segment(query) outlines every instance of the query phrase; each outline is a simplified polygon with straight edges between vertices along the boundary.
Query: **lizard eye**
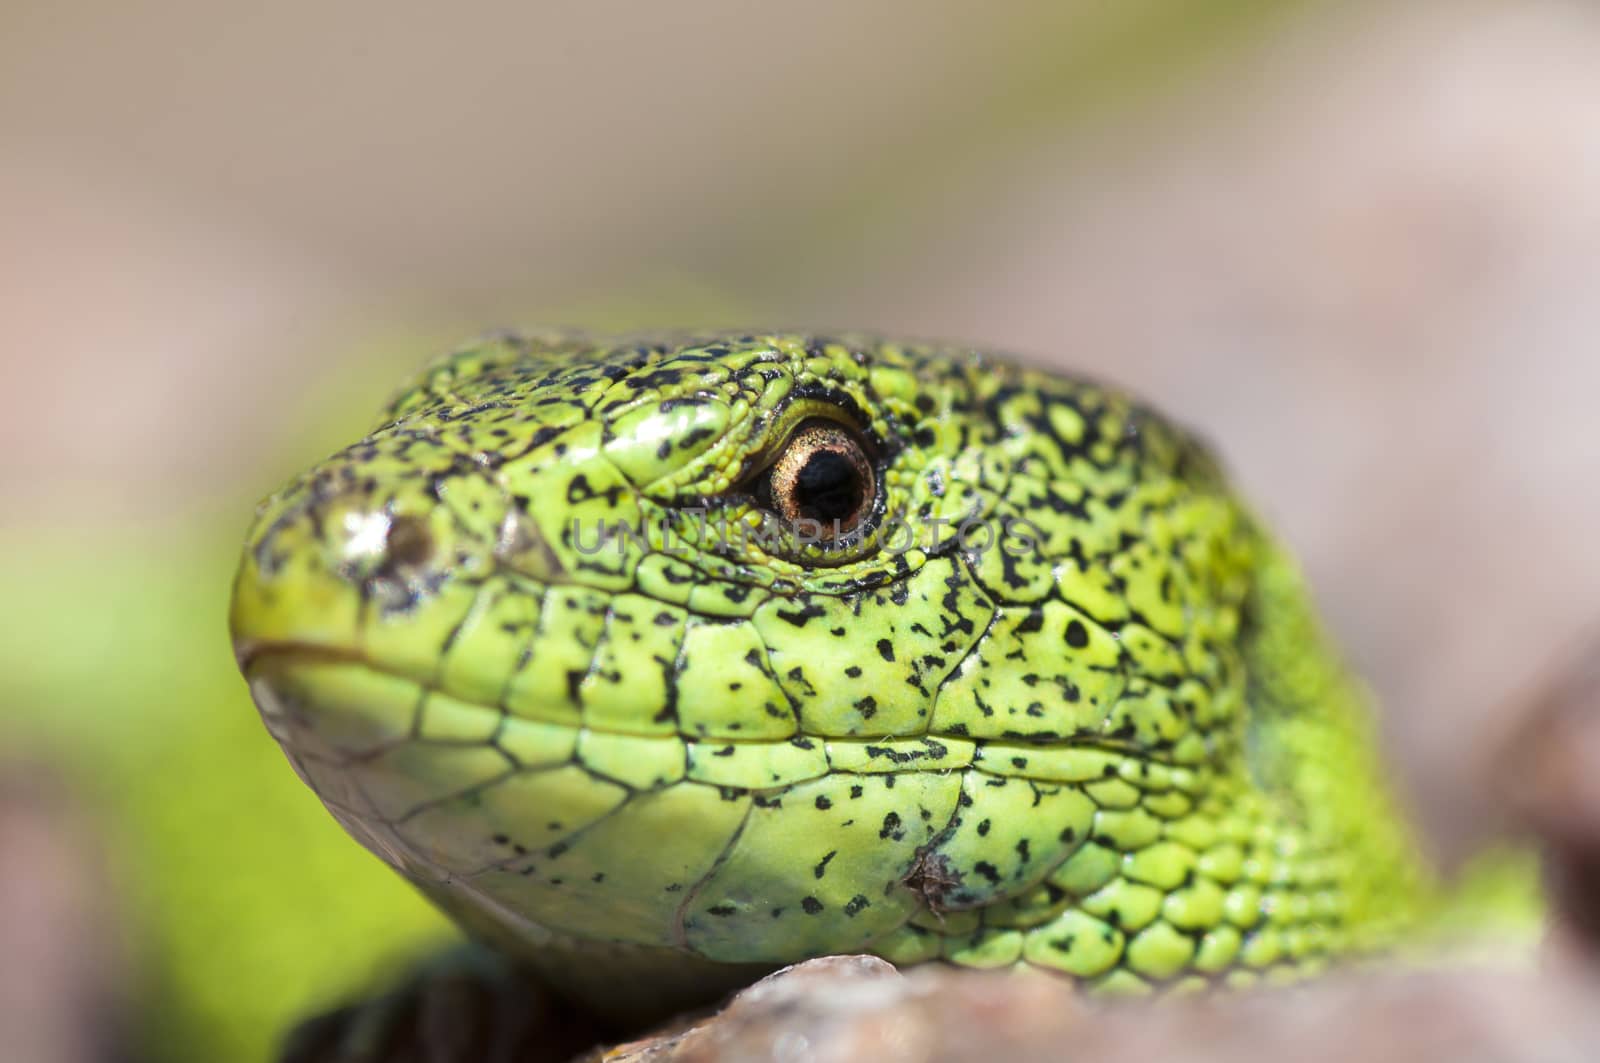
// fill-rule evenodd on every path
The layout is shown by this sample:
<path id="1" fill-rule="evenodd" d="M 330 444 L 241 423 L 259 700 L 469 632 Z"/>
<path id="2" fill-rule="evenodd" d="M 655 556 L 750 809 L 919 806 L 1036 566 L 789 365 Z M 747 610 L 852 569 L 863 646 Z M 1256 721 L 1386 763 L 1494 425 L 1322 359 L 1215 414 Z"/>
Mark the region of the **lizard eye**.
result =
<path id="1" fill-rule="evenodd" d="M 808 521 L 820 526 L 823 541 L 833 540 L 855 530 L 873 510 L 877 495 L 876 475 L 863 443 L 850 432 L 836 423 L 813 419 L 798 426 L 764 476 L 758 493 L 764 504 L 793 526 Z"/>

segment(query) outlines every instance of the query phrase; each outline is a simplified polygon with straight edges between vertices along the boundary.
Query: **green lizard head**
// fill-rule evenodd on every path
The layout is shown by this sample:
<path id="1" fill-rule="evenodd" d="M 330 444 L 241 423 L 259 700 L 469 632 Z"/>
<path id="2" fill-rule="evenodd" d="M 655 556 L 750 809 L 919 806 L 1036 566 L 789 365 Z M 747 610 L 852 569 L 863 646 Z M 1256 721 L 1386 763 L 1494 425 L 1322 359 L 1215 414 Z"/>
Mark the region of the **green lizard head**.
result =
<path id="1" fill-rule="evenodd" d="M 475 929 L 569 975 L 574 951 L 634 976 L 643 997 L 725 965 L 770 965 L 824 953 L 873 951 L 898 962 L 1029 963 L 1114 989 L 1303 969 L 1360 943 L 1367 927 L 1405 909 L 1405 840 L 1382 791 L 1356 693 L 1320 641 L 1292 568 L 1261 538 L 1197 443 L 1119 394 L 966 351 L 799 335 L 729 335 L 698 339 L 492 341 L 438 362 L 396 400 L 375 432 L 309 471 L 262 504 L 235 583 L 231 630 L 263 719 L 301 775 L 353 835 Z"/>

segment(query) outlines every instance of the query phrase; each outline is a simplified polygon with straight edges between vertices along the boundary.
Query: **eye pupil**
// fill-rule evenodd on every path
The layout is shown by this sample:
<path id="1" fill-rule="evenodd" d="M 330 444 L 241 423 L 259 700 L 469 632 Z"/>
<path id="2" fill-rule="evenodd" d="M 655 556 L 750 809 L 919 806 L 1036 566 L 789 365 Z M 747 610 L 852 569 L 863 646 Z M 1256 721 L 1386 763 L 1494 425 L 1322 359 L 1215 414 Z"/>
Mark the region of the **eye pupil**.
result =
<path id="1" fill-rule="evenodd" d="M 843 521 L 854 515 L 863 502 L 862 482 L 854 462 L 844 455 L 828 448 L 812 452 L 794 479 L 795 506 L 804 516 L 824 522 Z"/>

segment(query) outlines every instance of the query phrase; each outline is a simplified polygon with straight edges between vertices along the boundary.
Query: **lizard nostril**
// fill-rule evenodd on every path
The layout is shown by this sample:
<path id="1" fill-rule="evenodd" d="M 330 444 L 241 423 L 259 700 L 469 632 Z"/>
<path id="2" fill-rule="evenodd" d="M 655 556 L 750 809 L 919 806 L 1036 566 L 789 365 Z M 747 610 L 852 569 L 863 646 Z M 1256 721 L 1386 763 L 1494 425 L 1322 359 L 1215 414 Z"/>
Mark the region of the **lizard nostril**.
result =
<path id="1" fill-rule="evenodd" d="M 434 539 L 425 522 L 415 516 L 400 516 L 393 519 L 389 526 L 385 540 L 386 567 L 418 567 L 428 561 L 434 551 Z"/>

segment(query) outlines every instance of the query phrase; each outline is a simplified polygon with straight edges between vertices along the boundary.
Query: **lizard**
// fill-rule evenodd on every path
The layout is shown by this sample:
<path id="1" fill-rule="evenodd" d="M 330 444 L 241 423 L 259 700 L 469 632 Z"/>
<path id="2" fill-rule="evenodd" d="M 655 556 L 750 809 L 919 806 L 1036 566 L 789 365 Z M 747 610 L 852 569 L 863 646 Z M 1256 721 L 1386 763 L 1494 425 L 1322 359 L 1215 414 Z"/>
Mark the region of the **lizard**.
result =
<path id="1" fill-rule="evenodd" d="M 1302 575 L 1196 436 L 1121 390 L 979 350 L 858 335 L 752 331 L 697 334 L 488 336 L 433 362 L 403 388 L 368 435 L 292 480 L 259 505 L 234 582 L 229 623 L 237 658 L 265 724 L 296 771 L 347 831 L 440 906 L 483 948 L 596 1013 L 638 1024 L 705 1003 L 782 965 L 827 954 L 870 953 L 894 963 L 1045 970 L 1107 995 L 1295 981 L 1390 944 L 1433 905 L 1439 889 L 1387 778 L 1365 689 L 1324 632 Z"/>

